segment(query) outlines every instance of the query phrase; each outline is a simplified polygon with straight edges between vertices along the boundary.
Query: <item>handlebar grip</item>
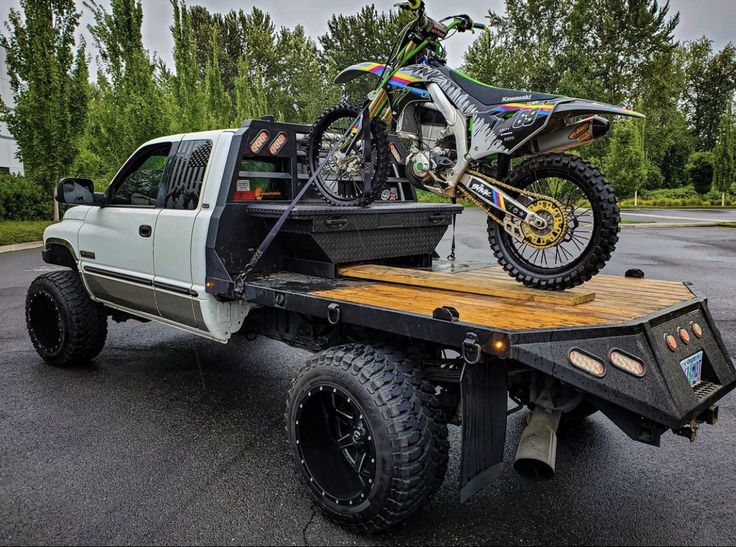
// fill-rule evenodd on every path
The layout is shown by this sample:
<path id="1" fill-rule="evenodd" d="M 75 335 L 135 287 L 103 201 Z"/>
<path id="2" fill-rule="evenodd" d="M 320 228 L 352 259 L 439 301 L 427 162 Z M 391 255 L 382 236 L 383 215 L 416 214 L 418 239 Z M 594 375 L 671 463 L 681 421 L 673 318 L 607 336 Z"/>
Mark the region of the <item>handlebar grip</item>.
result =
<path id="1" fill-rule="evenodd" d="M 482 30 L 486 30 L 487 26 L 486 24 L 477 22 L 474 22 L 473 24 L 473 28 Z"/>

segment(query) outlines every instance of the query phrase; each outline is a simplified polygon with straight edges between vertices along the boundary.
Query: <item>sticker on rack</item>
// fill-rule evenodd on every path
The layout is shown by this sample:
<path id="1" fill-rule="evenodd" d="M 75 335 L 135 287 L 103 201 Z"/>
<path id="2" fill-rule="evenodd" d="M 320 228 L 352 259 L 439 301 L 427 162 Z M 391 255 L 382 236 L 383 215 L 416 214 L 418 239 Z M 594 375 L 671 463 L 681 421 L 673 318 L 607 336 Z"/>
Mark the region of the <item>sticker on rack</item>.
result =
<path id="1" fill-rule="evenodd" d="M 244 180 L 238 180 L 236 184 L 236 191 L 239 192 L 247 192 L 251 191 L 250 180 L 246 179 Z"/>
<path id="2" fill-rule="evenodd" d="M 680 365 L 688 380 L 691 386 L 695 386 L 696 384 L 700 383 L 702 374 L 703 351 L 699 351 L 699 352 L 680 361 Z"/>

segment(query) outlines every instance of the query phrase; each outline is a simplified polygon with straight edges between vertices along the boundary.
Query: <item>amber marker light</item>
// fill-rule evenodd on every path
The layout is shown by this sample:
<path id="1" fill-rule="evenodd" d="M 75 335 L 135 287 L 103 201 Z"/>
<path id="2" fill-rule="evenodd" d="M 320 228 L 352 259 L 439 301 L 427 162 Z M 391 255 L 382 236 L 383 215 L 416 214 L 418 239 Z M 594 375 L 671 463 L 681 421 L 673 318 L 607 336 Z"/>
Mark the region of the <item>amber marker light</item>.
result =
<path id="1" fill-rule="evenodd" d="M 690 343 L 690 336 L 688 331 L 684 328 L 678 328 L 678 334 L 683 343 L 688 344 Z"/>
<path id="2" fill-rule="evenodd" d="M 699 324 L 695 322 L 691 322 L 691 324 L 690 325 L 694 335 L 698 338 L 702 338 L 703 332 L 702 328 Z"/>
<path id="3" fill-rule="evenodd" d="M 251 142 L 250 147 L 251 152 L 255 154 L 261 150 L 268 140 L 270 135 L 268 131 L 263 130 L 258 133 L 255 139 Z"/>
<path id="4" fill-rule="evenodd" d="M 568 355 L 569 362 L 574 366 L 590 374 L 599 378 L 603 377 L 605 375 L 606 371 L 604 363 L 600 360 L 578 349 L 571 349 Z"/>
<path id="5" fill-rule="evenodd" d="M 503 353 L 506 349 L 506 342 L 502 339 L 495 339 L 497 340 L 493 341 L 492 346 L 493 350 L 497 353 Z"/>
<path id="6" fill-rule="evenodd" d="M 665 342 L 667 346 L 671 351 L 675 351 L 677 348 L 677 341 L 675 337 L 673 335 L 669 334 L 665 334 L 664 337 Z"/>
<path id="7" fill-rule="evenodd" d="M 280 132 L 276 137 L 269 146 L 268 151 L 271 155 L 276 155 L 283 147 L 287 141 L 287 136 L 284 132 Z"/>
<path id="8" fill-rule="evenodd" d="M 206 288 L 209 289 L 214 287 L 214 281 L 210 280 L 206 280 L 205 285 Z"/>

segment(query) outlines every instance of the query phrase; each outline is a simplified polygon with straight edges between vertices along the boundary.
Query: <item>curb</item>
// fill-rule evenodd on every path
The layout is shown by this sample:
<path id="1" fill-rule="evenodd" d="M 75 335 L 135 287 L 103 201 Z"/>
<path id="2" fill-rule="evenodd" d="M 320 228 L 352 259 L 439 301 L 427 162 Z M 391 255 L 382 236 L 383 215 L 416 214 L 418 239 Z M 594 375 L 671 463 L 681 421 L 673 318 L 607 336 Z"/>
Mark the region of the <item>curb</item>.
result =
<path id="1" fill-rule="evenodd" d="M 0 246 L 0 254 L 5 253 L 18 251 L 39 248 L 43 246 L 43 241 L 36 241 L 32 242 Z"/>

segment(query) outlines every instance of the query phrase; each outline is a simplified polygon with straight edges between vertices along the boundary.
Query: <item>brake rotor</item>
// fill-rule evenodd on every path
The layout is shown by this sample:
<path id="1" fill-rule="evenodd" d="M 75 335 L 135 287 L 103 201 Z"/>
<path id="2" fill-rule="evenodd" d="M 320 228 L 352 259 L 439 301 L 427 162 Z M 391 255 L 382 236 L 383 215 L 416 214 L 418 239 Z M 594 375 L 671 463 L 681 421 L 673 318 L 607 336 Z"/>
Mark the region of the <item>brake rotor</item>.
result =
<path id="1" fill-rule="evenodd" d="M 568 228 L 567 219 L 565 212 L 557 202 L 548 199 L 540 198 L 527 205 L 527 208 L 545 220 L 547 224 L 544 228 L 538 228 L 526 223 L 521 224 L 525 242 L 532 247 L 540 249 L 546 249 L 558 245 L 564 238 Z"/>

